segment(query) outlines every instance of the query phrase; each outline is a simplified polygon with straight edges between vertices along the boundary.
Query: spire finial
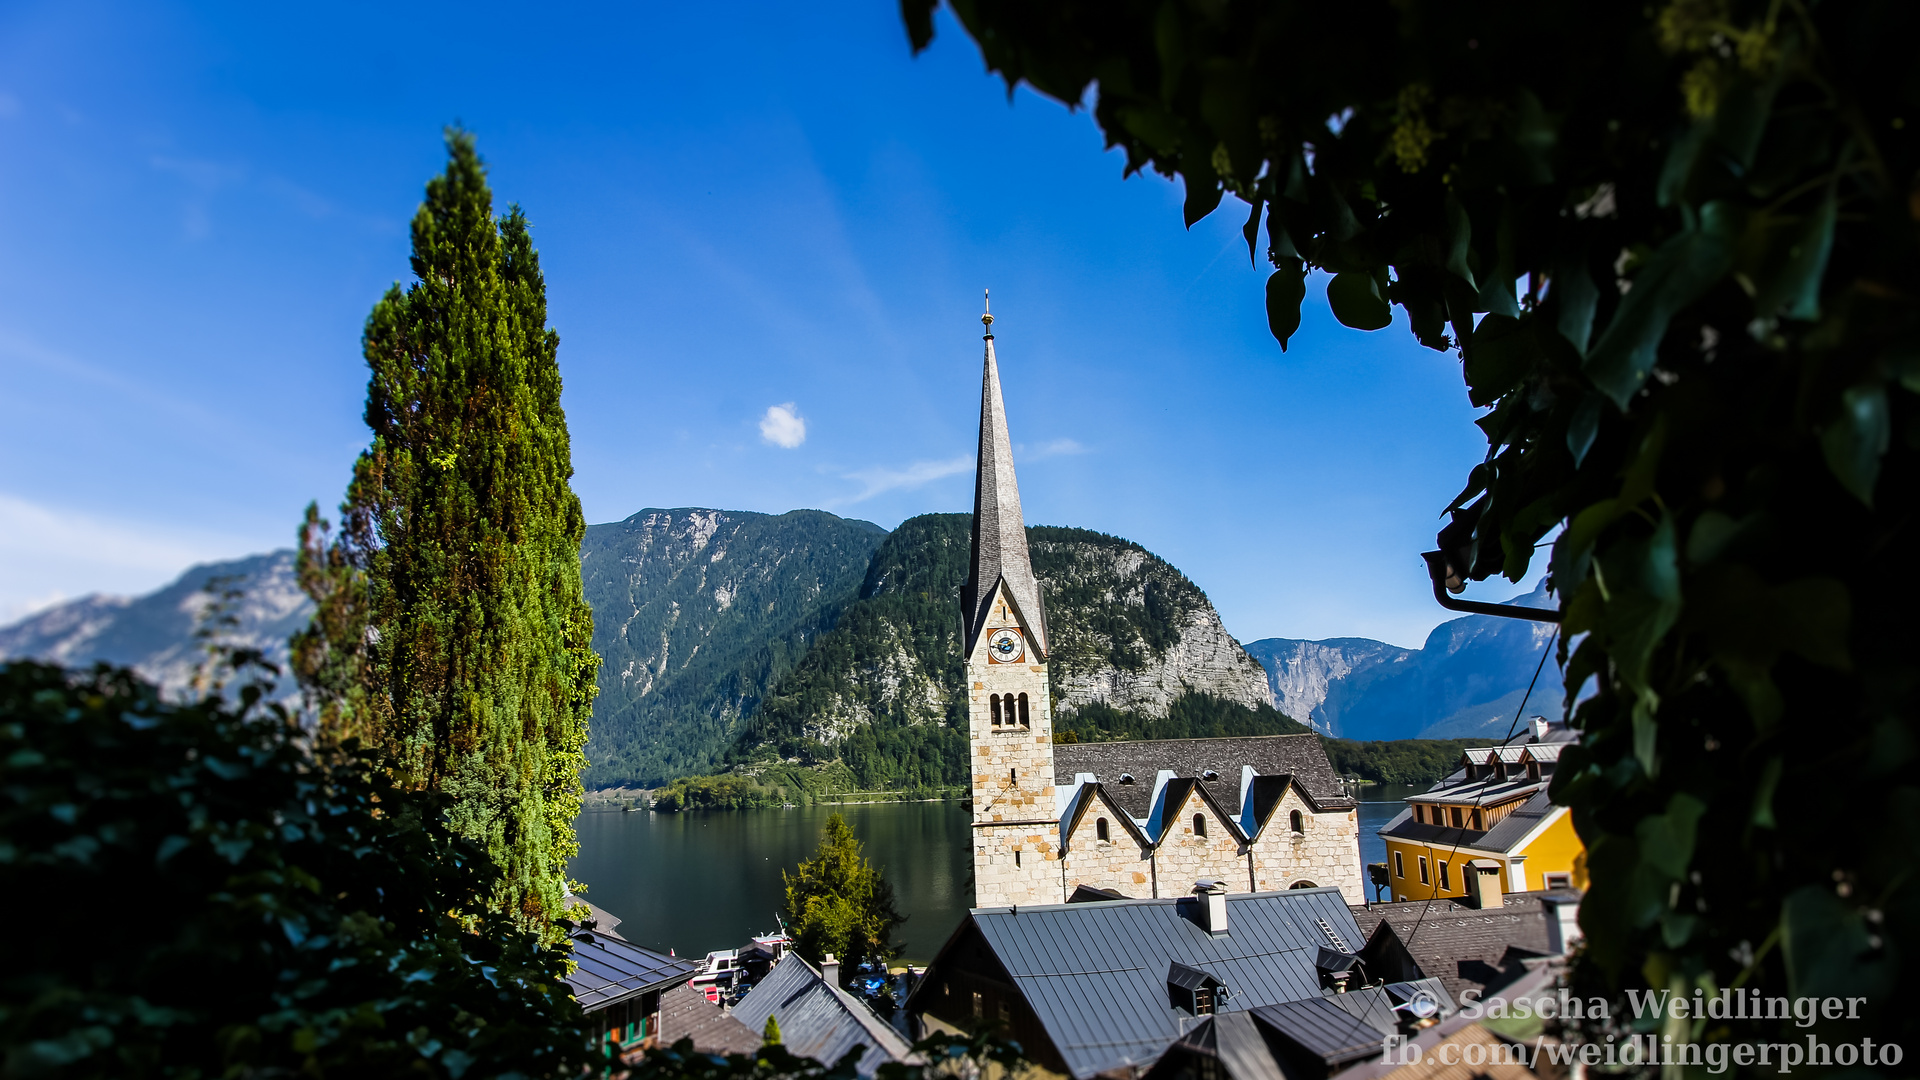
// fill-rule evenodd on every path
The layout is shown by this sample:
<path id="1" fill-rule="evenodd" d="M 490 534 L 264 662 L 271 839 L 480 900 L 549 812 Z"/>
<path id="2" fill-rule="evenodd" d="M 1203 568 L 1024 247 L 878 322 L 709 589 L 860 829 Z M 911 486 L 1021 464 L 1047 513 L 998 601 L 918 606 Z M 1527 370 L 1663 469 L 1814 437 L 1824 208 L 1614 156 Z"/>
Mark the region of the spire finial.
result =
<path id="1" fill-rule="evenodd" d="M 986 329 L 985 337 L 992 337 L 991 325 L 994 320 L 990 312 L 990 290 L 983 290 L 983 306 L 985 310 L 981 318 L 983 325 Z"/>

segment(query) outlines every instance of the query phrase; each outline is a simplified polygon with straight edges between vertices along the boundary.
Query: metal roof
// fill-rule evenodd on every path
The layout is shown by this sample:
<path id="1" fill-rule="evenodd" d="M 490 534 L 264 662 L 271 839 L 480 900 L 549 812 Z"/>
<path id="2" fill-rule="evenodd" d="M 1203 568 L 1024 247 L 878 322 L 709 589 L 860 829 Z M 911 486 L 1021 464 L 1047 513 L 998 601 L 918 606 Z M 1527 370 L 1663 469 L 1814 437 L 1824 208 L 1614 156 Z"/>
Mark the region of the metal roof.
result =
<path id="1" fill-rule="evenodd" d="M 1515 847 L 1546 817 L 1555 809 L 1543 787 L 1522 805 L 1494 824 L 1475 846 L 1491 850 L 1505 852 Z"/>
<path id="2" fill-rule="evenodd" d="M 1330 998 L 1318 997 L 1252 1008 L 1253 1017 L 1282 1038 L 1325 1063 L 1330 1069 L 1380 1052 L 1383 1039 L 1397 1029 L 1383 990 L 1368 989 Z"/>
<path id="3" fill-rule="evenodd" d="M 909 1058 L 910 1046 L 907 1040 L 854 996 L 828 984 L 815 969 L 795 953 L 783 958 L 734 1008 L 733 1017 L 753 1032 L 763 1032 L 768 1015 L 777 1018 L 783 1046 L 793 1053 L 832 1066 L 851 1051 L 860 1054 L 856 1067 L 859 1076 L 870 1077 L 884 1064 Z"/>
<path id="4" fill-rule="evenodd" d="M 1192 899 L 1134 900 L 1032 907 L 975 909 L 969 919 L 1025 998 L 1072 1075 L 1081 1079 L 1114 1068 L 1150 1065 L 1193 1021 L 1169 1002 L 1165 978 L 1171 964 L 1180 963 L 1216 976 L 1231 992 L 1222 1012 L 1320 996 L 1315 960 L 1327 940 L 1317 922 L 1324 921 L 1347 940 L 1363 940 L 1353 916 L 1336 888 L 1227 895 L 1228 932 L 1214 936 L 1198 926 Z"/>
<path id="5" fill-rule="evenodd" d="M 571 936 L 574 970 L 564 977 L 576 1001 L 584 1011 L 592 1011 L 690 978 L 701 966 L 694 961 L 664 955 L 635 945 L 615 935 L 578 929 Z"/>
<path id="6" fill-rule="evenodd" d="M 1175 961 L 1170 964 L 1167 976 L 1167 984 L 1189 990 L 1202 989 L 1210 983 L 1217 986 L 1222 981 L 1210 973 Z"/>

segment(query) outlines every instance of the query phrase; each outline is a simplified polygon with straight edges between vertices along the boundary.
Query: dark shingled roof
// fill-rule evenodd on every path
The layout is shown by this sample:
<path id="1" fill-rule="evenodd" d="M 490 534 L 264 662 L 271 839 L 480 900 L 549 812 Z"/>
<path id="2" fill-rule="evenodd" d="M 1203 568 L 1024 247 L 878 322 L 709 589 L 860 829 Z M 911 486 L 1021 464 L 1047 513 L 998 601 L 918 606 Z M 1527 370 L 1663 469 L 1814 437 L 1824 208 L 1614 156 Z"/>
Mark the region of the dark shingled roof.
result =
<path id="1" fill-rule="evenodd" d="M 1112 1069 L 1148 1065 L 1191 1025 L 1194 1019 L 1169 1001 L 1167 978 L 1171 964 L 1182 964 L 1218 978 L 1232 993 L 1219 1007 L 1227 1012 L 1321 996 L 1315 958 L 1327 939 L 1318 923 L 1324 921 L 1346 940 L 1360 940 L 1359 931 L 1337 888 L 1319 888 L 1226 896 L 1230 931 L 1215 936 L 1197 926 L 1192 899 L 1136 900 L 1010 908 L 976 908 L 933 964 L 936 969 L 976 930 L 1026 1000 L 1073 1077 L 1085 1078 Z M 930 973 L 922 987 L 940 982 Z"/>
<path id="2" fill-rule="evenodd" d="M 1421 902 L 1376 905 L 1367 913 L 1374 924 L 1362 956 L 1375 956 L 1385 934 L 1395 935 L 1425 976 L 1439 979 L 1453 1001 L 1459 1001 L 1461 990 L 1501 984 L 1514 974 L 1512 948 L 1522 955 L 1548 955 L 1547 916 L 1540 893 L 1512 894 L 1500 909 L 1477 910 L 1445 901 L 1428 904 Z"/>
<path id="3" fill-rule="evenodd" d="M 768 1015 L 777 1017 L 783 1045 L 791 1052 L 832 1066 L 850 1051 L 861 1051 L 856 1067 L 859 1076 L 870 1077 L 885 1063 L 910 1058 L 910 1043 L 854 996 L 827 983 L 813 967 L 796 954 L 789 953 L 734 1007 L 734 1018 L 753 1032 L 763 1032 Z"/>
<path id="4" fill-rule="evenodd" d="M 1077 773 L 1092 773 L 1129 814 L 1140 820 L 1149 814 L 1157 773 L 1171 769 L 1177 777 L 1201 778 L 1209 769 L 1219 775 L 1218 781 L 1202 781 L 1221 804 L 1237 817 L 1240 813 L 1240 785 L 1243 765 L 1251 765 L 1260 776 L 1290 774 L 1318 806 L 1347 810 L 1355 804 L 1342 794 L 1319 736 L 1311 734 L 1203 739 L 1137 740 L 1096 743 L 1062 744 L 1053 746 L 1057 787 L 1071 787 Z M 1123 773 L 1131 774 L 1136 782 L 1124 785 L 1119 782 Z"/>
<path id="5" fill-rule="evenodd" d="M 564 977 L 581 1009 L 590 1012 L 691 977 L 700 968 L 696 962 L 663 955 L 633 944 L 615 935 L 579 930 L 570 935 L 575 969 Z"/>
<path id="6" fill-rule="evenodd" d="M 683 982 L 663 993 L 661 1000 L 659 1038 L 662 1045 L 669 1046 L 684 1038 L 691 1038 L 697 1052 L 718 1054 L 749 1053 L 758 1050 L 762 1041 L 760 1033 L 750 1029 L 722 1007 L 709 1001 L 703 991 Z"/>

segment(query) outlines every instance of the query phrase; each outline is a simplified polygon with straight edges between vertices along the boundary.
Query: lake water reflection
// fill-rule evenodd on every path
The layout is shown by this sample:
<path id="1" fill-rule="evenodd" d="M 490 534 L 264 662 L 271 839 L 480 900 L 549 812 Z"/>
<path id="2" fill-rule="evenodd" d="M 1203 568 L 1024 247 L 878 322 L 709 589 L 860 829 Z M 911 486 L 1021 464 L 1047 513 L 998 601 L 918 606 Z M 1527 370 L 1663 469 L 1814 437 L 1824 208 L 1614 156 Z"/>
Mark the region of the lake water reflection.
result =
<path id="1" fill-rule="evenodd" d="M 774 930 L 783 898 L 781 873 L 812 853 L 829 814 L 841 812 L 894 888 L 897 907 L 911 918 L 894 936 L 905 948 L 904 959 L 924 964 L 958 925 L 972 899 L 969 814 L 956 802 L 801 807 L 796 809 L 693 812 L 676 814 L 601 812 L 583 814 L 575 823 L 582 849 L 570 866 L 571 877 L 588 884 L 587 898 L 623 920 L 618 933 L 642 946 L 691 956 L 743 944 L 753 934 Z"/>
<path id="2" fill-rule="evenodd" d="M 908 961 L 925 964 L 958 925 L 972 899 L 969 814 L 958 802 L 873 804 L 671 814 L 602 812 L 584 814 L 575 822 L 582 849 L 569 868 L 571 875 L 589 886 L 587 897 L 623 920 L 618 932 L 642 946 L 692 955 L 743 944 L 751 935 L 772 930 L 783 899 L 781 873 L 812 853 L 828 815 L 841 811 L 864 844 L 867 857 L 882 867 L 895 890 L 897 907 L 911 918 L 895 935 Z M 1401 799 L 1425 787 L 1369 786 L 1358 789 L 1362 864 L 1385 861 L 1385 846 L 1376 831 L 1404 808 Z"/>

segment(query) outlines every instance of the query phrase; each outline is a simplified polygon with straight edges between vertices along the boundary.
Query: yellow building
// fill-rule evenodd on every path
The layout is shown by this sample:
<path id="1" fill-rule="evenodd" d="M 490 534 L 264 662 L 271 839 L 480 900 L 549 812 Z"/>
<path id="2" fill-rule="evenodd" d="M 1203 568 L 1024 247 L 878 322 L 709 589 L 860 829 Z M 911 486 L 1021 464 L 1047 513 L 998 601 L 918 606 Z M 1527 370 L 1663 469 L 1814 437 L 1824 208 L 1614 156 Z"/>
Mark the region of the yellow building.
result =
<path id="1" fill-rule="evenodd" d="M 1527 731 L 1502 745 L 1464 750 L 1459 769 L 1426 792 L 1406 799 L 1409 807 L 1379 831 L 1388 852 L 1384 879 L 1394 901 L 1422 900 L 1435 897 L 1468 897 L 1477 873 L 1481 889 L 1497 881 L 1500 893 L 1587 886 L 1584 847 L 1573 828 L 1568 808 L 1551 804 L 1546 793 L 1561 751 L 1575 736 L 1565 725 L 1534 717 Z"/>

